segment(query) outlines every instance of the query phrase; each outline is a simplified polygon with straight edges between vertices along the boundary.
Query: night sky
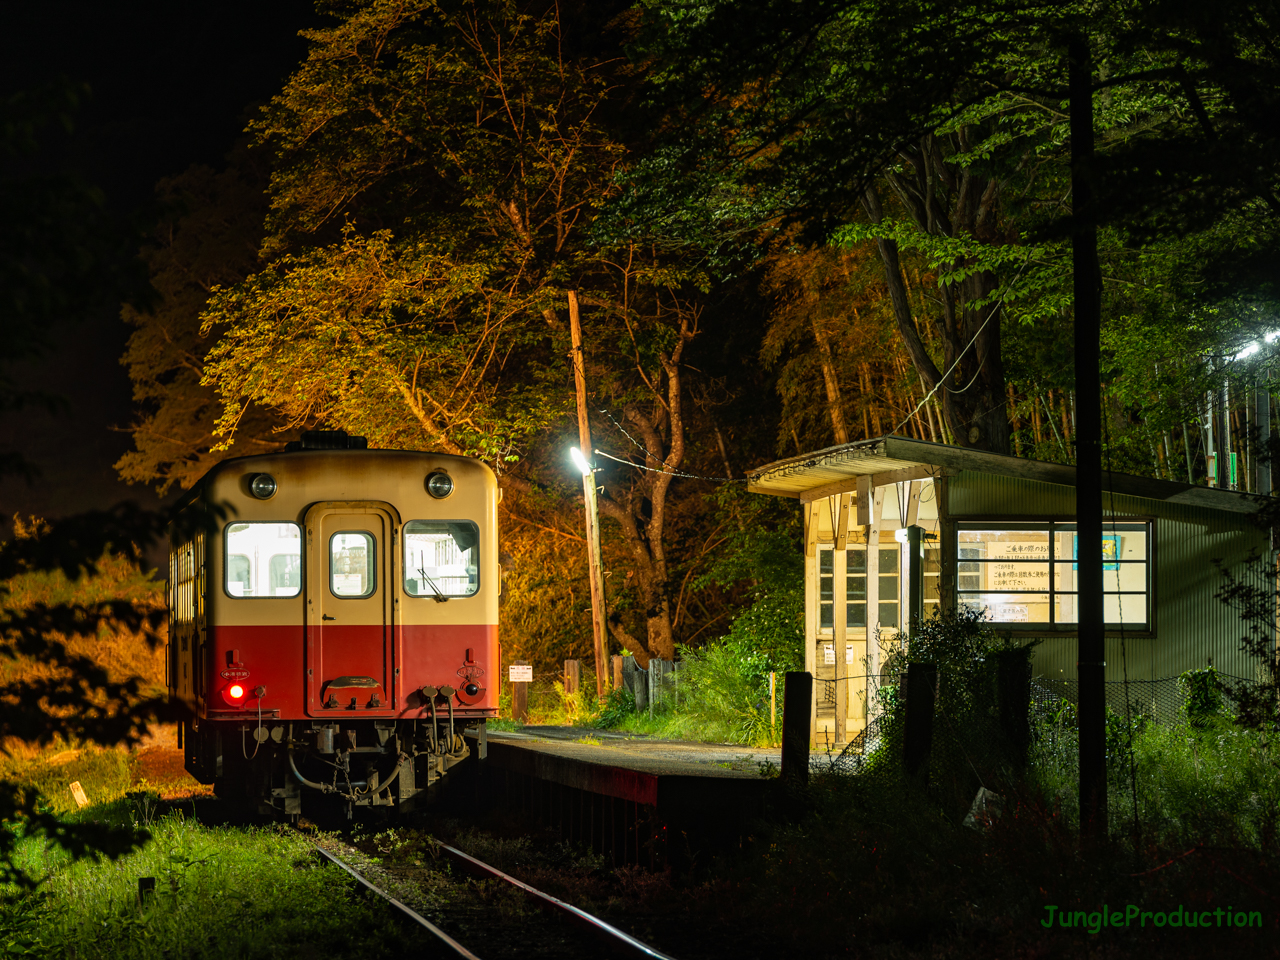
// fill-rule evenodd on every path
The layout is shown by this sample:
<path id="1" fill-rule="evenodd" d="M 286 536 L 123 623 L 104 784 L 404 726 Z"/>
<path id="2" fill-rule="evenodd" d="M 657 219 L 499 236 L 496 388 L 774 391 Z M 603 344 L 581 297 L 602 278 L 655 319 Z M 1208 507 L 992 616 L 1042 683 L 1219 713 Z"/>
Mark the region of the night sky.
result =
<path id="1" fill-rule="evenodd" d="M 156 181 L 198 163 L 217 166 L 245 126 L 250 106 L 268 101 L 306 52 L 298 30 L 322 23 L 308 0 L 224 0 L 207 4 L 43 0 L 39 3 L 7 6 L 0 38 L 0 88 L 5 96 L 61 75 L 90 84 L 91 101 L 80 111 L 73 136 L 53 142 L 42 162 L 70 168 L 105 191 L 111 210 L 123 219 L 151 216 Z M 43 472 L 33 485 L 12 479 L 0 483 L 0 508 L 6 521 L 16 512 L 52 518 L 129 499 L 151 506 L 158 504 L 152 489 L 120 482 L 112 465 L 131 444 L 122 430 L 132 419 L 130 385 L 119 359 L 130 331 L 115 312 L 107 312 L 58 325 L 55 352 L 43 362 L 15 371 L 18 380 L 63 395 L 68 408 L 57 416 L 34 411 L 0 417 L 0 449 L 20 450 Z"/>

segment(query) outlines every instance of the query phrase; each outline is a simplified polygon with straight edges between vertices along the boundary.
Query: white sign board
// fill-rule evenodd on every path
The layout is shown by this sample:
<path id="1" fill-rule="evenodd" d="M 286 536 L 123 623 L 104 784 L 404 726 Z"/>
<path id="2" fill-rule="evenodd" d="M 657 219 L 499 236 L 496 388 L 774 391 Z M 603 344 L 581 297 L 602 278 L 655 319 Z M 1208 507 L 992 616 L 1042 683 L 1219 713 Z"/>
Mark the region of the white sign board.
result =
<path id="1" fill-rule="evenodd" d="M 836 663 L 834 644 L 824 644 L 824 660 L 826 665 L 832 665 Z"/>
<path id="2" fill-rule="evenodd" d="M 513 664 L 509 666 L 509 678 L 510 682 L 532 682 L 533 678 L 533 666 L 530 664 L 521 665 Z"/>

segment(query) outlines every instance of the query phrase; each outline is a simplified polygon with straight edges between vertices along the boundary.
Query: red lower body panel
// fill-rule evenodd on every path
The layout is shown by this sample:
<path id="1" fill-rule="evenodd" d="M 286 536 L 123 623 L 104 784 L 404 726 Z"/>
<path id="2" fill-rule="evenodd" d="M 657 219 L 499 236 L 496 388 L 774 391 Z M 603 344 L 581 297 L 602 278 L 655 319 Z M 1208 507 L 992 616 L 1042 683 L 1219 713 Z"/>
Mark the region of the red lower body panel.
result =
<path id="1" fill-rule="evenodd" d="M 349 637 L 328 626 L 322 649 L 318 643 L 309 647 L 319 655 L 309 657 L 307 629 L 299 626 L 227 626 L 211 628 L 211 660 L 208 665 L 207 716 L 216 720 L 220 714 L 240 716 L 261 706 L 264 715 L 276 715 L 280 720 L 314 718 L 415 718 L 428 715 L 427 703 L 418 691 L 425 685 L 454 687 L 453 707 L 457 716 L 496 716 L 499 694 L 497 625 L 414 625 L 395 628 L 391 650 L 387 650 L 382 628 L 346 626 Z M 338 710 L 325 709 L 322 698 L 327 684 L 343 676 L 372 677 L 386 695 L 374 710 L 361 704 L 353 712 L 345 702 Z M 250 695 L 238 708 L 226 704 L 220 691 L 232 681 L 221 676 L 224 671 L 237 673 L 235 679 L 251 691 L 260 685 L 266 688 L 260 703 Z M 236 658 L 242 666 L 238 671 L 230 666 Z M 466 686 L 475 685 L 476 693 L 467 694 Z"/>

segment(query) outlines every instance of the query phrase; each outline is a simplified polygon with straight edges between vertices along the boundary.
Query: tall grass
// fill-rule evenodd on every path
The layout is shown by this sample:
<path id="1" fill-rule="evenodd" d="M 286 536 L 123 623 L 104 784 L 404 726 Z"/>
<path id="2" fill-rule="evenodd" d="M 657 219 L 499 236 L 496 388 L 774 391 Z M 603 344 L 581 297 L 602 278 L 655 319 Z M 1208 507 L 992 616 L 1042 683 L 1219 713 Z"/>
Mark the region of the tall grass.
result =
<path id="1" fill-rule="evenodd" d="M 362 901 L 335 868 L 319 868 L 306 838 L 284 827 L 253 829 L 208 827 L 175 812 L 149 824 L 153 839 L 137 852 L 115 862 L 67 861 L 65 857 L 45 863 L 45 881 L 39 893 L 0 904 L 0 956 L 103 958 L 278 958 L 332 956 L 390 957 L 414 953 L 413 942 L 394 922 L 381 901 Z M 143 806 L 121 802 L 94 810 L 94 817 L 137 820 L 145 812 Z M 138 879 L 155 878 L 155 894 L 139 904 Z"/>

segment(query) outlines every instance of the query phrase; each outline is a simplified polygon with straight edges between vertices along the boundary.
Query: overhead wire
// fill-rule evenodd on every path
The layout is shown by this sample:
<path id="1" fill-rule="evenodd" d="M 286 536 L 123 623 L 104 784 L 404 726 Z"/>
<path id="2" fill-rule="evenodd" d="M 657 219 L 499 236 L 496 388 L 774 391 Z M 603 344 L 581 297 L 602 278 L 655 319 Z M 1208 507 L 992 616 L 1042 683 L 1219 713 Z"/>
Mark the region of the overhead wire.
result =
<path id="1" fill-rule="evenodd" d="M 680 471 L 656 468 L 615 456 L 599 449 L 594 447 L 592 453 L 627 466 L 647 471 L 685 478 L 704 480 L 709 482 L 726 483 L 747 483 L 747 478 L 721 477 L 712 477 Z M 626 437 L 647 458 L 654 455 L 630 434 L 607 409 L 600 408 L 598 412 L 606 416 L 616 429 Z"/>
<path id="2" fill-rule="evenodd" d="M 1009 289 L 1025 270 L 1029 262 L 1027 259 L 1019 268 L 1012 279 L 1004 287 L 986 318 L 970 340 L 960 352 L 947 370 L 920 402 L 893 430 L 895 434 L 919 412 L 938 390 L 944 387 L 947 379 L 986 327 L 1002 306 Z M 946 389 L 953 394 L 966 392 L 975 382 L 985 363 L 985 357 L 980 363 L 977 371 L 968 385 L 958 390 Z"/>

